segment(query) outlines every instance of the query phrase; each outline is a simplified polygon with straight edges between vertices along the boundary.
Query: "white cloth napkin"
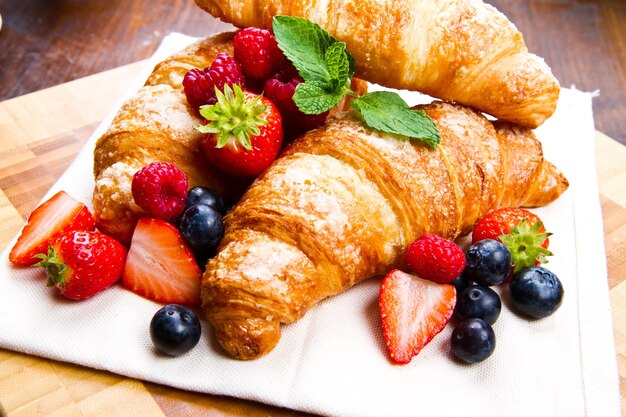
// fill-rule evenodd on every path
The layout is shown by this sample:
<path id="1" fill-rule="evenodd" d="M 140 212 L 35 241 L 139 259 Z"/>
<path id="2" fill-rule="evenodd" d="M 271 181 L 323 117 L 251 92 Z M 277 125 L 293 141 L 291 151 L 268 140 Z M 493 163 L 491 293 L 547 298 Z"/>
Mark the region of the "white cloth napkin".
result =
<path id="1" fill-rule="evenodd" d="M 86 366 L 190 390 L 245 398 L 325 415 L 364 416 L 418 415 L 423 416 L 579 416 L 618 417 L 619 409 L 618 381 L 609 303 L 602 225 L 594 157 L 594 129 L 590 94 L 564 89 L 555 115 L 536 132 L 544 143 L 545 155 L 564 171 L 572 186 L 553 204 L 536 210 L 552 233 L 551 250 L 556 254 L 547 266 L 560 277 L 566 290 L 563 305 L 555 315 L 540 321 L 529 321 L 512 314 L 505 294 L 502 314 L 494 327 L 497 339 L 495 354 L 483 363 L 467 366 L 453 360 L 449 351 L 450 325 L 405 367 L 390 364 L 383 341 L 377 303 L 379 279 L 371 279 L 338 296 L 321 303 L 295 324 L 284 326 L 282 340 L 272 352 L 256 361 L 240 362 L 223 356 L 205 321 L 201 343 L 189 353 L 179 358 L 164 357 L 153 350 L 148 331 L 150 319 L 160 306 L 117 286 L 83 302 L 69 302 L 45 287 L 41 270 L 32 268 L 12 268 L 7 261 L 8 249 L 0 255 L 0 347 Z M 62 188 L 82 201 L 90 202 L 93 185 L 92 164 L 94 143 L 117 110 L 116 106 L 45 199 Z M 193 39 L 175 33 L 167 37 L 141 76 L 129 89 L 128 96 L 141 85 L 157 61 L 190 43 Z M 410 104 L 425 100 L 422 95 L 403 93 Z"/>

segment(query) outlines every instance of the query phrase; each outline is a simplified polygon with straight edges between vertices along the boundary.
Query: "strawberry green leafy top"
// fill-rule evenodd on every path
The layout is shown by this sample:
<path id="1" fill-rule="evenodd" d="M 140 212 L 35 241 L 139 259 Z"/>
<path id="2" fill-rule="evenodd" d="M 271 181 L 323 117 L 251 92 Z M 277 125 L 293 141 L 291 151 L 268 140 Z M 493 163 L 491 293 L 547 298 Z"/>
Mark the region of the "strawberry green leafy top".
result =
<path id="1" fill-rule="evenodd" d="M 347 50 L 344 42 L 339 42 L 331 35 L 317 24 L 306 19 L 287 16 L 275 16 L 273 20 L 273 31 L 279 47 L 296 68 L 304 81 L 297 86 L 293 99 L 295 103 L 302 112 L 308 114 L 320 114 L 334 107 L 347 94 L 354 97 L 351 103 L 352 108 L 360 115 L 369 127 L 384 132 L 411 139 L 421 140 L 434 149 L 440 141 L 440 134 L 433 120 L 422 110 L 411 110 L 408 105 L 398 94 L 391 92 L 373 92 L 359 96 L 350 89 L 351 79 L 355 72 L 355 61 Z"/>

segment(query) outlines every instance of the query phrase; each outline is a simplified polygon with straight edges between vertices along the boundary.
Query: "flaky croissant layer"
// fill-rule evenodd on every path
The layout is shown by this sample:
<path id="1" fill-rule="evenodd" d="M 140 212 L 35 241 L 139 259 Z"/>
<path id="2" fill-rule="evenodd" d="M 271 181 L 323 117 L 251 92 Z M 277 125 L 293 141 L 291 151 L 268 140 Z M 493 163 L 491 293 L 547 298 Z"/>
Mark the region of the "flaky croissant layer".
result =
<path id="1" fill-rule="evenodd" d="M 567 188 L 567 181 L 553 165 L 543 159 L 541 146 L 530 130 L 499 123 L 494 125 L 479 113 L 458 105 L 438 102 L 421 107 L 436 122 L 443 139 L 435 151 L 420 143 L 374 133 L 348 113 L 333 118 L 324 126 L 297 139 L 285 152 L 252 186 L 225 219 L 226 232 L 218 254 L 208 265 L 202 281 L 202 297 L 205 316 L 213 326 L 218 340 L 231 356 L 242 359 L 252 359 L 269 352 L 280 339 L 280 324 L 293 322 L 319 301 L 342 291 L 367 278 L 400 266 L 402 256 L 410 243 L 426 232 L 453 238 L 468 232 L 477 219 L 493 209 L 506 206 L 539 206 L 551 202 Z"/>
<path id="2" fill-rule="evenodd" d="M 302 17 L 314 21 L 346 44 L 356 61 L 357 77 L 392 88 L 420 91 L 435 97 L 468 105 L 498 118 L 533 128 L 542 124 L 555 110 L 560 89 L 558 82 L 542 58 L 529 53 L 521 33 L 505 16 L 493 7 L 478 0 L 335 0 L 331 1 L 309 0 L 195 0 L 198 5 L 216 17 L 240 27 L 253 26 L 271 28 L 273 16 L 282 15 Z"/>

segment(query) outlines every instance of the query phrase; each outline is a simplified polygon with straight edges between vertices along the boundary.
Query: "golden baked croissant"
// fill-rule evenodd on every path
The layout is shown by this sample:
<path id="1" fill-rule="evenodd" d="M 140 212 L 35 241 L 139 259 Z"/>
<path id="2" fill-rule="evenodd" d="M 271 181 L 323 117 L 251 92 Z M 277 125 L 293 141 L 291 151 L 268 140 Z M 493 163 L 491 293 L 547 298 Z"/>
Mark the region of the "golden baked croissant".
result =
<path id="1" fill-rule="evenodd" d="M 280 339 L 280 324 L 294 322 L 320 300 L 343 291 L 366 278 L 400 267 L 402 256 L 410 243 L 426 232 L 450 238 L 469 232 L 475 221 L 492 209 L 507 206 L 540 206 L 553 201 L 568 187 L 567 181 L 553 165 L 543 159 L 542 149 L 531 130 L 499 122 L 494 124 L 478 113 L 460 105 L 436 102 L 420 107 L 435 121 L 441 133 L 441 142 L 435 151 L 426 145 L 372 132 L 348 112 L 334 117 L 324 126 L 308 133 L 294 141 L 279 159 L 255 182 L 225 219 L 226 233 L 216 257 L 209 262 L 203 278 L 201 294 L 205 316 L 214 328 L 218 340 L 231 356 L 242 359 L 253 359 L 270 351 Z"/>
<path id="2" fill-rule="evenodd" d="M 329 2 L 294 0 L 195 0 L 198 5 L 216 17 L 240 27 L 253 26 L 271 28 L 272 16 L 285 15 L 302 17 L 316 22 L 339 40 L 344 41 L 356 60 L 356 74 L 359 78 L 393 88 L 420 91 L 435 97 L 464 104 L 505 120 L 533 128 L 542 124 L 555 110 L 559 93 L 558 82 L 542 59 L 529 53 L 520 32 L 506 17 L 491 6 L 476 0 L 435 1 L 431 0 L 338 0 Z"/>
<path id="3" fill-rule="evenodd" d="M 182 88 L 183 76 L 192 68 L 207 68 L 219 53 L 224 52 L 233 55 L 232 38 L 236 32 L 220 33 L 200 40 L 157 65 L 144 86 L 124 104 L 105 133 L 97 141 L 94 154 L 94 168 L 95 186 L 93 195 L 94 215 L 98 229 L 129 245 L 135 224 L 145 213 L 133 201 L 131 186 L 133 176 L 138 170 L 154 161 L 165 161 L 173 163 L 188 176 L 189 186 L 202 185 L 210 187 L 227 200 L 236 200 L 242 194 L 249 182 L 225 176 L 209 165 L 199 150 L 199 144 L 202 134 L 193 129 L 203 121 L 189 105 Z M 367 89 L 366 82 L 353 78 L 353 88 L 362 93 Z M 335 109 L 341 109 L 348 104 L 345 99 Z"/>

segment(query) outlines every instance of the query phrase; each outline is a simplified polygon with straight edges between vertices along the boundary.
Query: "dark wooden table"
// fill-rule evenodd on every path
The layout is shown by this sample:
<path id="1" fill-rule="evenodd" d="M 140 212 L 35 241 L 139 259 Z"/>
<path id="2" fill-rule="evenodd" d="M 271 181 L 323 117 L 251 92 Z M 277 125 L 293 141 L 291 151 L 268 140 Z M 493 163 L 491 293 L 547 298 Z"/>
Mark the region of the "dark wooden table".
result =
<path id="1" fill-rule="evenodd" d="M 166 33 L 177 31 L 196 36 L 202 36 L 228 27 L 198 9 L 192 0 L 0 0 L 0 14 L 4 22 L 0 34 L 0 101 L 150 57 Z M 600 96 L 594 101 L 596 128 L 626 145 L 626 0 L 490 0 L 489 2 L 507 15 L 523 33 L 530 50 L 546 59 L 563 86 L 573 86 L 588 91 L 600 90 Z"/>

